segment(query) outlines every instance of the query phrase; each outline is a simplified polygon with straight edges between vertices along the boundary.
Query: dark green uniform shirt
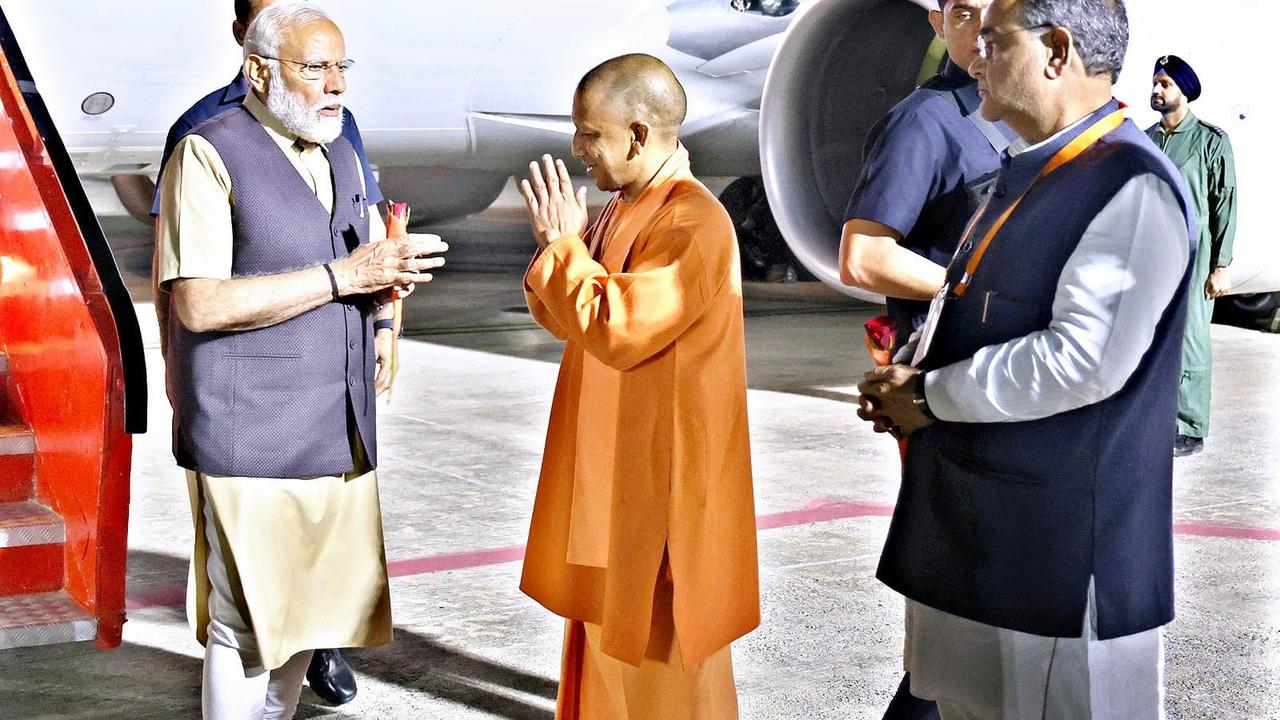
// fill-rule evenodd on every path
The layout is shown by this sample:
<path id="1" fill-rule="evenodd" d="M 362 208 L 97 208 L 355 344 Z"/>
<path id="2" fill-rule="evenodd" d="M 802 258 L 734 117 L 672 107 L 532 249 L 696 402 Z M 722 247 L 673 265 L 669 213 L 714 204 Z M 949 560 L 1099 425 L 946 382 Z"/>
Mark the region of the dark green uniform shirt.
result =
<path id="1" fill-rule="evenodd" d="M 1159 123 L 1148 129 L 1147 134 L 1180 170 L 1187 182 L 1195 205 L 1200 235 L 1200 250 L 1209 250 L 1205 255 L 1210 268 L 1227 266 L 1231 262 L 1236 220 L 1236 184 L 1233 152 L 1229 138 L 1223 130 L 1199 119 L 1191 112 L 1170 134 L 1166 135 Z"/>
<path id="2" fill-rule="evenodd" d="M 1207 435 L 1210 399 L 1210 376 L 1212 361 L 1209 332 L 1213 303 L 1205 298 L 1205 285 L 1211 270 L 1231 264 L 1236 218 L 1236 185 L 1233 153 L 1229 139 L 1223 130 L 1200 120 L 1192 112 L 1168 135 L 1158 123 L 1146 133 L 1179 169 L 1187 182 L 1197 216 L 1199 235 L 1196 262 L 1189 291 L 1188 319 L 1182 354 L 1183 370 L 1179 391 L 1179 434 L 1202 438 Z"/>

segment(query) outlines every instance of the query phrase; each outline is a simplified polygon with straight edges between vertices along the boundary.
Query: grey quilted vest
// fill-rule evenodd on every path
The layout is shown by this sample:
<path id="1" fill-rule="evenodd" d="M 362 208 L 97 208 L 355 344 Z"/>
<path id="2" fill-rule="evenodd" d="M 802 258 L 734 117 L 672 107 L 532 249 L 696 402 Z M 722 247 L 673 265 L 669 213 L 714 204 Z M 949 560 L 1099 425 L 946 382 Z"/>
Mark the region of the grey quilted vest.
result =
<path id="1" fill-rule="evenodd" d="M 370 319 L 371 304 L 368 297 L 332 302 L 281 323 L 252 331 L 195 333 L 186 329 L 171 306 L 168 357 L 174 413 L 174 454 L 180 466 L 207 474 L 285 478 L 340 474 L 356 469 L 347 428 L 354 421 L 373 467 L 376 463 L 373 336 Z M 333 214 L 329 214 L 262 125 L 242 105 L 207 121 L 192 131 L 210 141 L 224 162 L 232 181 L 233 277 L 274 274 L 314 266 L 340 258 L 368 240 L 368 212 L 351 143 L 339 136 L 328 148 L 334 188 Z"/>

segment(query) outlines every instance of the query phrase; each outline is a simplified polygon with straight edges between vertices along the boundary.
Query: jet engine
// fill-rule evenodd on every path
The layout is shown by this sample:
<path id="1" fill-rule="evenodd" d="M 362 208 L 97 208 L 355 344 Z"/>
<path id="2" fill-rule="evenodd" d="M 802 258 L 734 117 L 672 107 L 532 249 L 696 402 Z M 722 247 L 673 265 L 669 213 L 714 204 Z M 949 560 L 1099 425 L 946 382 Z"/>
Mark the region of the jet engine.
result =
<path id="1" fill-rule="evenodd" d="M 412 210 L 412 222 L 414 226 L 451 219 L 482 211 L 491 205 L 501 192 L 510 176 L 504 173 L 432 167 L 388 167 L 380 170 L 379 185 L 386 197 L 398 202 L 408 202 Z"/>
<path id="2" fill-rule="evenodd" d="M 878 296 L 843 286 L 837 264 L 843 214 L 862 165 L 864 141 L 870 128 L 896 103 L 914 89 L 933 38 L 923 5 L 905 0 L 815 0 L 802 5 L 775 54 L 765 83 L 760 114 L 761 169 L 770 207 L 787 244 L 804 267 L 825 284 L 864 299 L 880 300 Z"/>

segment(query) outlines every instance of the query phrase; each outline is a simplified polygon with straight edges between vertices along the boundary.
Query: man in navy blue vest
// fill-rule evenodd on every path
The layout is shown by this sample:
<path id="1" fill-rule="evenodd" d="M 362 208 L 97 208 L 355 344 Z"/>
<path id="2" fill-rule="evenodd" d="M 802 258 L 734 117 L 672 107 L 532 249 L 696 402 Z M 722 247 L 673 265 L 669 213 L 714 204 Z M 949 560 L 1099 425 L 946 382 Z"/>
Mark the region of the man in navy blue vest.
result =
<path id="1" fill-rule="evenodd" d="M 323 12 L 303 2 L 280 2 L 262 10 L 246 33 L 244 73 L 251 90 L 242 103 L 202 123 L 178 142 L 165 169 L 157 231 L 157 281 L 167 291 L 169 324 L 163 329 L 168 387 L 174 411 L 174 454 L 187 472 L 196 531 L 191 589 L 197 638 L 206 646 L 202 698 L 206 720 L 292 718 L 304 676 L 316 647 L 363 647 L 391 641 L 390 609 L 376 476 L 375 395 L 388 387 L 392 341 L 390 290 L 428 281 L 446 246 L 434 235 L 413 235 L 391 241 L 369 201 L 363 165 L 352 144 L 340 135 L 346 70 L 350 66 L 341 32 Z"/>
<path id="2" fill-rule="evenodd" d="M 939 0 L 939 11 L 929 11 L 929 20 L 936 34 L 946 42 L 947 58 L 941 71 L 897 104 L 868 134 L 863 166 L 846 211 L 840 254 L 842 282 L 884 295 L 899 343 L 904 342 L 926 317 L 928 302 L 944 281 L 944 268 L 983 192 L 1000 167 L 1000 155 L 1016 135 L 1003 124 L 980 117 L 977 85 L 966 69 L 976 58 L 981 13 L 991 0 Z M 908 676 L 903 679 L 885 715 L 885 720 L 925 720 L 938 717 L 934 704 L 911 696 Z"/>
<path id="3" fill-rule="evenodd" d="M 913 365 L 891 365 L 871 371 L 861 386 L 859 415 L 881 430 L 910 437 L 902 487 L 877 576 L 908 599 L 906 658 L 914 695 L 936 700 L 944 718 L 1163 718 L 1161 627 L 1173 619 L 1171 452 L 1195 220 L 1181 175 L 1124 115 L 1110 94 L 1127 46 L 1128 24 L 1121 0 L 994 0 L 983 17 L 979 58 L 973 66 L 986 119 L 1002 120 L 1021 137 L 1007 152 L 992 192 L 959 247 L 912 352 Z"/>
<path id="4" fill-rule="evenodd" d="M 163 170 L 178 142 L 204 121 L 241 105 L 249 93 L 249 84 L 243 73 L 237 73 L 236 77 L 226 86 L 207 94 L 183 113 L 170 129 L 167 136 L 161 161 L 161 172 L 157 179 L 151 214 L 157 217 L 160 213 Z M 331 649 L 316 650 L 307 675 L 308 681 L 317 695 L 331 703 L 341 705 L 355 698 L 357 688 L 355 677 L 339 651 Z M 360 161 L 364 176 L 365 193 L 371 206 L 382 202 L 383 196 L 366 156 L 359 130 L 354 117 L 344 106 L 341 135 L 351 143 Z M 238 45 L 243 46 L 246 32 L 259 12 L 272 4 L 276 0 L 234 0 L 235 20 L 232 27 L 234 37 Z M 160 325 L 167 325 L 167 299 L 156 303 Z"/>

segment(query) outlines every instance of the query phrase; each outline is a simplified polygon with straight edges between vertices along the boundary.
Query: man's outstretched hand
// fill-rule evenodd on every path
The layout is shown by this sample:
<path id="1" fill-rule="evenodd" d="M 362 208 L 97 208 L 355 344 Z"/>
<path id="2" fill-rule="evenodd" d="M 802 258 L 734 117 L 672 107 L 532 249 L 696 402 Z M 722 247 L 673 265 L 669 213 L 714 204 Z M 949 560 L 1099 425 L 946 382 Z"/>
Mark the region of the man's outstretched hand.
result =
<path id="1" fill-rule="evenodd" d="M 409 234 L 395 238 L 389 238 L 360 245 L 348 256 L 331 263 L 341 296 L 371 294 L 390 289 L 393 294 L 402 297 L 411 292 L 414 285 L 428 283 L 433 279 L 432 271 L 444 266 L 445 262 L 442 256 L 449 248 L 437 234 Z M 392 298 L 385 295 L 378 299 L 384 303 Z"/>

